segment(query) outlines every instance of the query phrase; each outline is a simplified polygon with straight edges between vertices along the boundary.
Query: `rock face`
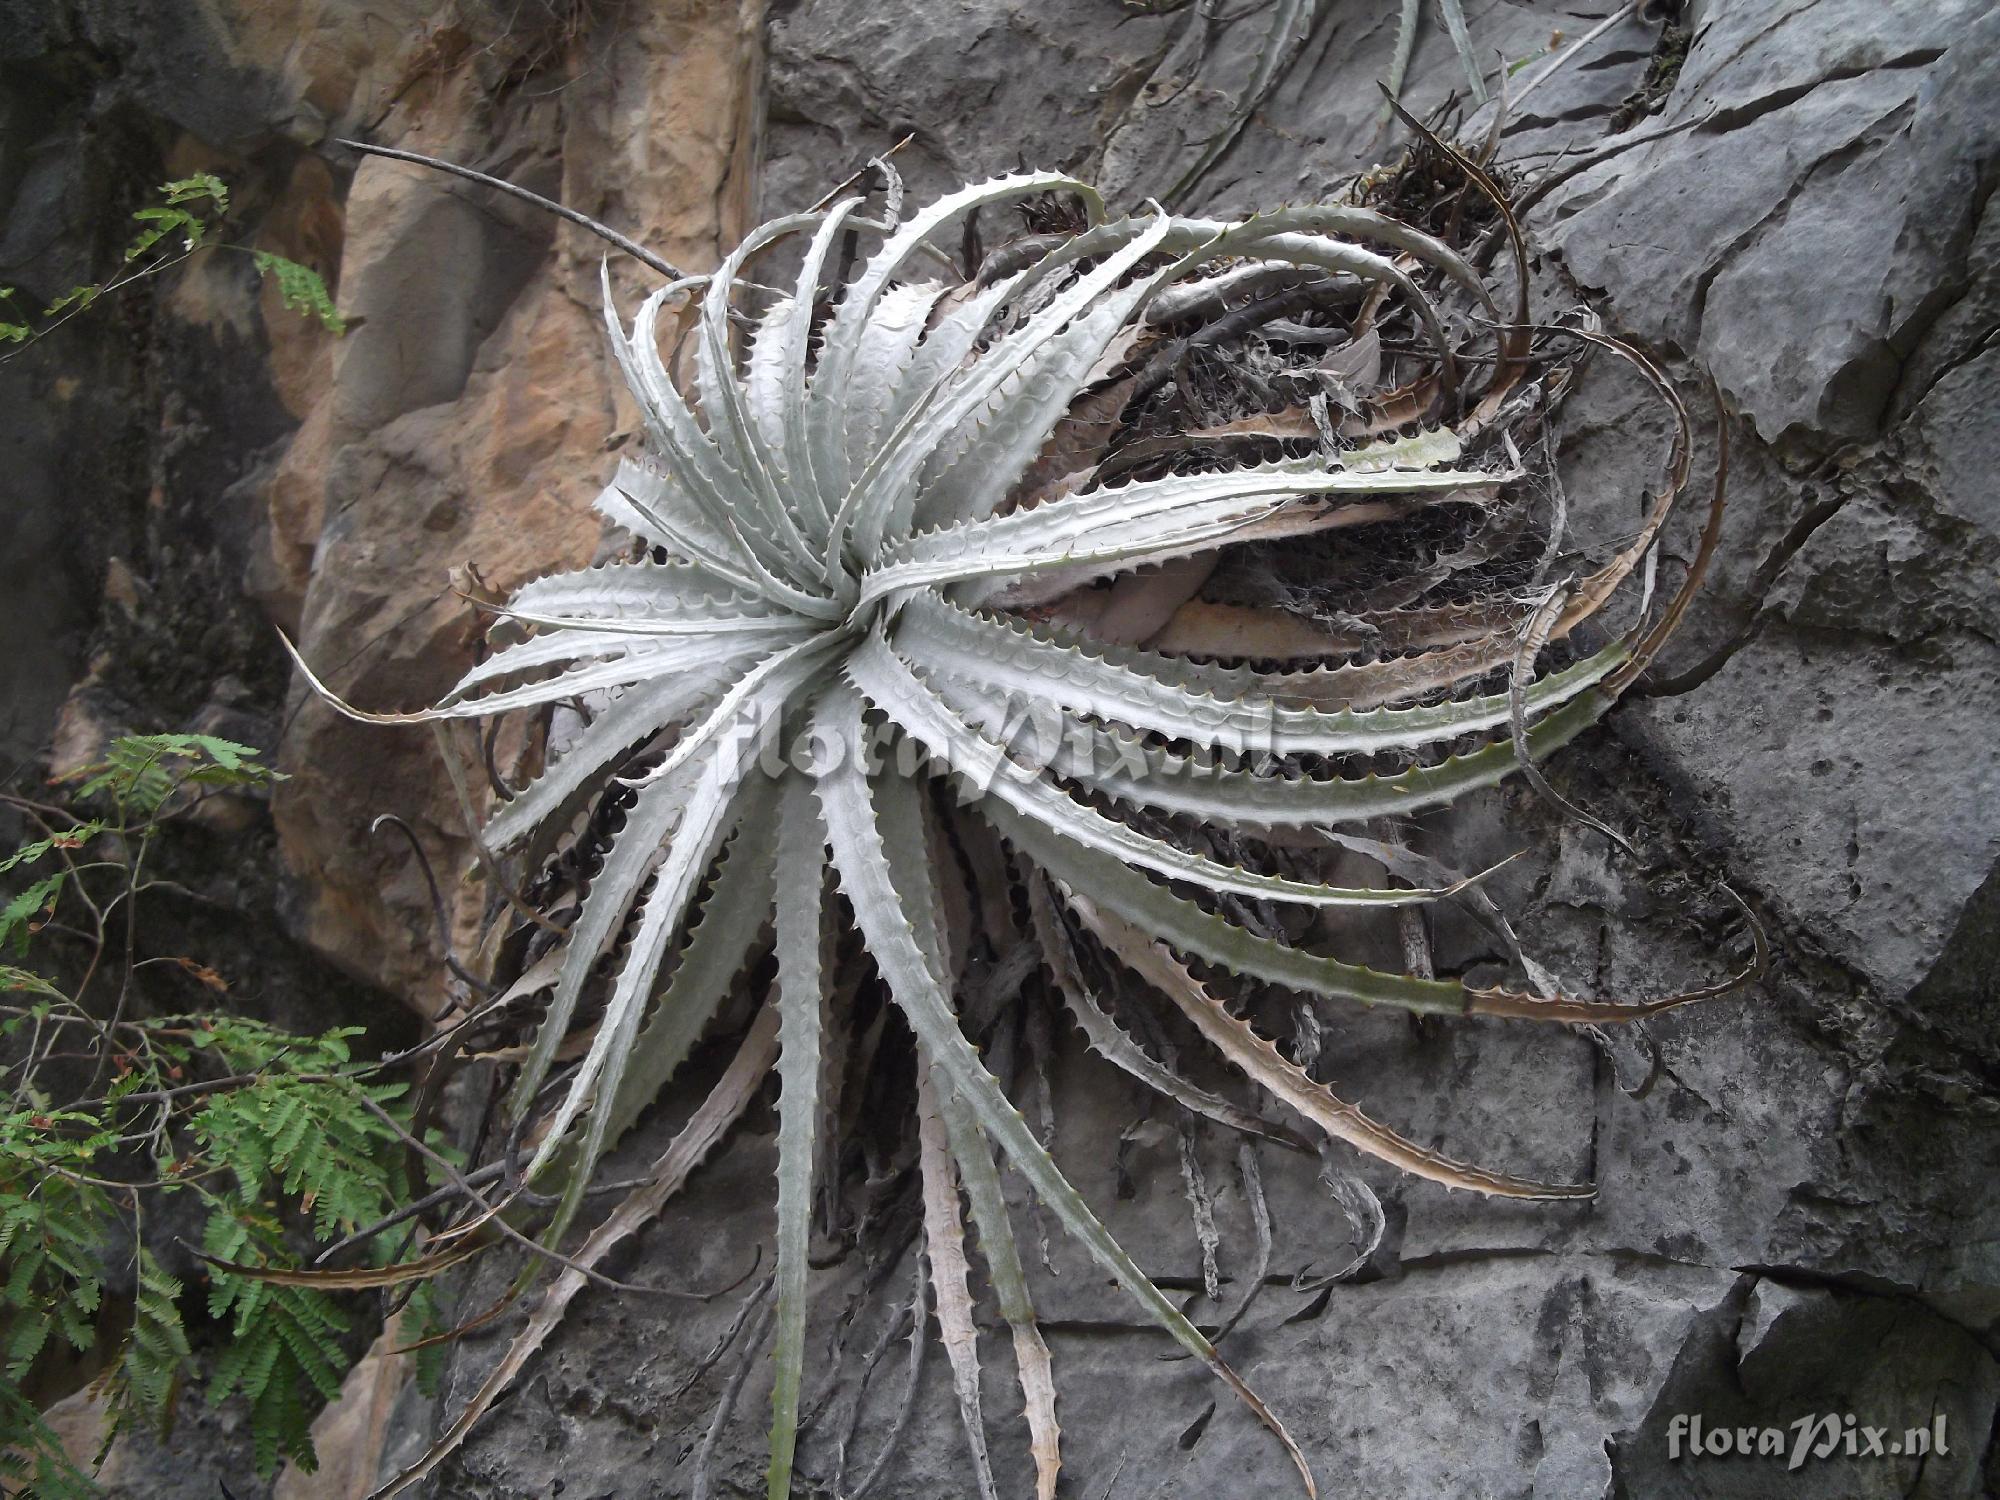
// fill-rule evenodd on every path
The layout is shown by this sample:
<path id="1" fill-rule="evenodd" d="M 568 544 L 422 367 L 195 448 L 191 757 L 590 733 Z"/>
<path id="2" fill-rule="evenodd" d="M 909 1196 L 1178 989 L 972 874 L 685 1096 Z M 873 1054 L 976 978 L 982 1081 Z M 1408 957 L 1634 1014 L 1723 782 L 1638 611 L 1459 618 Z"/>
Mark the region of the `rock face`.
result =
<path id="1" fill-rule="evenodd" d="M 283 722 L 265 736 L 290 776 L 274 807 L 295 932 L 338 965 L 427 1012 L 442 1000 L 437 935 L 423 875 L 400 843 L 368 832 L 376 813 L 397 812 L 447 873 L 464 864 L 464 818 L 424 732 L 362 734 L 301 693 L 287 701 L 272 625 L 287 631 L 353 700 L 392 709 L 425 703 L 469 664 L 484 622 L 459 590 L 512 588 L 532 572 L 588 558 L 599 532 L 587 504 L 628 435 L 602 350 L 594 239 L 493 192 L 329 144 L 352 134 L 470 163 L 616 219 L 669 256 L 702 265 L 740 229 L 752 136 L 748 81 L 760 38 L 749 14 L 718 3 L 652 7 L 643 25 L 592 30 L 557 6 L 532 22 L 505 5 L 218 4 L 177 12 L 109 4 L 9 5 L 10 49 L 23 78 L 4 97 L 27 148 L 0 181 L 12 200 L 0 274 L 44 298 L 92 274 L 125 235 L 119 212 L 165 174 L 212 168 L 233 185 L 236 239 L 320 268 L 355 327 L 338 341 L 282 309 L 237 254 L 202 258 L 151 306 L 125 305 L 126 327 L 77 326 L 0 377 L 19 384 L 4 438 L 24 459 L 7 568 L 20 570 L 33 648 L 11 664 L 9 743 L 17 755 L 48 735 L 49 704 L 82 676 L 63 718 L 78 755 L 94 747 L 87 698 L 157 699 L 163 670 L 135 665 L 94 626 L 111 557 L 148 597 L 130 613 L 150 632 L 186 688 L 172 704 L 122 702 L 109 719 L 172 715 L 212 677 L 261 675 L 259 707 Z M 131 557 L 133 530 L 165 530 L 186 520 L 213 549 L 200 617 L 164 625 L 155 586 L 193 583 L 186 558 Z M 138 338 L 165 344 L 152 424 L 121 414 Z M 157 522 L 128 500 L 95 498 L 150 484 Z M 66 529 L 58 496 L 93 495 Z M 227 628 L 233 655 L 218 661 L 213 635 Z M 28 564 L 53 553 L 70 576 Z"/>
<path id="2" fill-rule="evenodd" d="M 1397 1017 L 1330 1017 L 1321 1065 L 1332 1086 L 1418 1139 L 1514 1168 L 1602 1183 L 1584 1207 L 1477 1202 L 1359 1168 L 1385 1207 L 1384 1238 L 1357 1276 L 1311 1289 L 1354 1256 L 1358 1232 L 1313 1163 L 1267 1152 L 1261 1166 L 1275 1231 L 1267 1287 L 1223 1352 L 1293 1426 L 1328 1492 L 1483 1496 L 1955 1496 L 1981 1492 L 2000 1391 L 2000 1035 L 1993 1006 L 2000 912 L 2000 439 L 1994 418 L 2000 14 L 1990 3 L 1739 0 L 1617 22 L 1509 114 L 1500 160 L 1561 175 L 1525 225 L 1548 279 L 1666 357 L 1692 391 L 1713 374 L 1732 446 L 1730 523 L 1713 581 L 1667 667 L 1701 685 L 1631 705 L 1557 766 L 1570 795 L 1667 843 L 1677 872 L 1638 873 L 1512 793 L 1438 831 L 1467 860 L 1529 844 L 1545 852 L 1502 893 L 1547 964 L 1580 988 L 1635 995 L 1722 972 L 1721 921 L 1684 894 L 1724 879 L 1766 916 L 1777 953 L 1771 978 L 1749 998 L 1672 1013 L 1613 1043 L 1480 1022 L 1414 1030 Z M 1397 144 L 1376 122 L 1397 7 L 1354 0 L 1242 8 L 799 0 L 762 17 L 726 4 L 507 7 L 207 1 L 181 26 L 114 4 L 9 7 L 0 124 L 32 119 L 38 147 L 0 160 L 0 278 L 54 286 L 106 249 L 83 235 L 163 166 L 222 163 L 243 186 L 251 235 L 329 270 L 358 328 L 337 346 L 291 321 L 219 259 L 122 323 L 80 332 L 35 369 L 0 364 L 0 426 L 20 499 L 1 516 L 33 646 L 6 664 L 14 748 L 69 732 L 134 715 L 259 714 L 293 779 L 275 811 L 290 934 L 419 1009 L 436 1004 L 436 937 L 417 867 L 365 829 L 379 810 L 409 817 L 444 871 L 463 867 L 456 801 L 419 732 L 349 727 L 286 692 L 267 623 L 292 629 L 341 690 L 375 708 L 415 705 L 469 661 L 478 627 L 447 578 L 468 561 L 494 587 L 591 552 L 587 499 L 633 428 L 599 354 L 593 243 L 476 189 L 325 146 L 351 132 L 468 162 L 551 193 L 694 267 L 761 215 L 802 207 L 908 133 L 898 160 L 915 195 L 1026 163 L 1079 170 L 1124 202 L 1174 192 L 1177 207 L 1251 209 L 1333 189 Z M 684 1495 L 735 1352 L 702 1367 L 739 1305 L 592 1294 L 433 1491 L 462 1497 Z M 1126 1322 L 1126 1305 L 1059 1240 L 1038 1283 L 1061 1391 L 1067 1495 L 1277 1494 L 1294 1482 L 1281 1453 L 1225 1392 Z M 912 1265 L 894 1237 L 823 1272 L 812 1350 L 846 1349 L 835 1399 L 803 1443 L 805 1472 L 851 1485 L 897 1431 L 876 1497 L 973 1493 L 949 1382 L 934 1350 L 899 1429 Z M 1201 1261 L 1170 1129 L 1127 1132 L 1146 1106 L 1100 1063 L 1062 1051 L 1052 1077 L 1063 1166 L 1154 1276 L 1198 1294 Z M 769 1229 L 770 1121 L 752 1120 L 612 1273 L 677 1288 L 732 1282 Z M 1600 361 L 1567 411 L 1562 469 L 1580 545 L 1598 553 L 1627 530 L 1664 436 L 1634 384 Z M 1675 1458 L 1674 1417 L 1756 1428 L 1822 1412 L 1902 1433 L 1942 1419 L 1948 1452 L 1913 1457 Z M 1619 7 L 1467 0 L 1482 57 L 1537 58 Z M 1201 1140 L 1227 1279 L 1252 1274 L 1255 1238 L 1233 1141 Z M 716 1494 L 757 1492 L 765 1393 L 754 1370 L 707 1463 Z M 1002 1494 L 1032 1492 L 1003 1339 L 989 1334 L 986 1407 Z M 506 1324 L 458 1350 L 440 1413 L 409 1397 L 390 1459 L 414 1456 L 503 1348 Z M 1406 96 L 1421 113 L 1461 80 L 1429 6 Z M 1284 64 L 1257 109 L 1236 107 L 1276 54 Z M 160 366 L 135 385 L 133 340 Z"/>

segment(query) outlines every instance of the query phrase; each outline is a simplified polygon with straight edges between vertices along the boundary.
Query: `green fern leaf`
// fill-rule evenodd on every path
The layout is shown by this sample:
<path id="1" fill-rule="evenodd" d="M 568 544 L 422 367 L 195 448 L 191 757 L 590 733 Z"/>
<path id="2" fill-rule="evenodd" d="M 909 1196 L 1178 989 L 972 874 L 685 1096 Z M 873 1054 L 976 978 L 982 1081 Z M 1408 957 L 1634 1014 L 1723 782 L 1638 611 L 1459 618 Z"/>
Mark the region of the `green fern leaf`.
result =
<path id="1" fill-rule="evenodd" d="M 318 273 L 299 263 L 266 251 L 252 252 L 258 271 L 275 279 L 284 306 L 314 319 L 331 332 L 342 335 L 346 330 L 346 321 L 337 310 L 325 282 Z"/>

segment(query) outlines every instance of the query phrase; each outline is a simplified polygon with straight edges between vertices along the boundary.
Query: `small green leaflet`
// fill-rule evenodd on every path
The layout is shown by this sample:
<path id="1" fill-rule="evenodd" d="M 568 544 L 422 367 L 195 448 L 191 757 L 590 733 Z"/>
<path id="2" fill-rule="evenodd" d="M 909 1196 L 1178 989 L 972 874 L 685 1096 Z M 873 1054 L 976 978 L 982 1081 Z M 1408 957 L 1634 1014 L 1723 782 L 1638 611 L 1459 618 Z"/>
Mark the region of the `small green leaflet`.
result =
<path id="1" fill-rule="evenodd" d="M 337 334 L 346 332 L 347 322 L 335 308 L 329 291 L 320 275 L 302 264 L 266 251 L 253 251 L 253 258 L 260 273 L 275 279 L 284 306 L 319 321 L 322 326 Z"/>

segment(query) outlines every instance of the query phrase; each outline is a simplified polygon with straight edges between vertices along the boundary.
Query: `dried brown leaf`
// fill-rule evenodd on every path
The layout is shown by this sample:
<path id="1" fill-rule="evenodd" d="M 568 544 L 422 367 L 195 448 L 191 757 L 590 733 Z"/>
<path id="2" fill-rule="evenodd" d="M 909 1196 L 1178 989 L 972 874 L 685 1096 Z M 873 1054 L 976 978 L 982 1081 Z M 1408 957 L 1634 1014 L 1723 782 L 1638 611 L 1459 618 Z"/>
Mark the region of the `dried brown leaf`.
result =
<path id="1" fill-rule="evenodd" d="M 1571 1199 L 1593 1197 L 1595 1189 L 1587 1184 L 1548 1184 L 1520 1178 L 1454 1160 L 1400 1136 L 1338 1098 L 1226 1009 L 1163 945 L 1079 893 L 1069 892 L 1066 899 L 1084 923 L 1118 958 L 1176 1004 L 1230 1062 L 1327 1133 L 1402 1170 L 1452 1188 L 1463 1188 L 1491 1195 L 1535 1199 Z"/>
<path id="2" fill-rule="evenodd" d="M 977 1330 L 974 1323 L 957 1176 L 952 1160 L 945 1121 L 939 1115 L 929 1063 L 920 1058 L 918 1068 L 919 1157 L 926 1241 L 940 1334 L 953 1372 L 953 1382 L 982 1500 L 997 1500 L 983 1428 Z"/>

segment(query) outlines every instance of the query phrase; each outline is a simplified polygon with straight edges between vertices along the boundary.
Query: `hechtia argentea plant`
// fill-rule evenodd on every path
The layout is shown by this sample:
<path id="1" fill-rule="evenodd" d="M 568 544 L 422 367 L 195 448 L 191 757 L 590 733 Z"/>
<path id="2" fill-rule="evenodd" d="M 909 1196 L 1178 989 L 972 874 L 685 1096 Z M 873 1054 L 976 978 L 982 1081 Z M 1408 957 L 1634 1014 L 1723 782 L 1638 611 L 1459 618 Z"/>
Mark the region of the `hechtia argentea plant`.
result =
<path id="1" fill-rule="evenodd" d="M 780 1081 L 771 1495 L 788 1493 L 799 1410 L 815 1163 L 827 1161 L 829 1040 L 851 1034 L 827 1010 L 843 952 L 885 991 L 915 1044 L 923 1209 L 939 1312 L 987 1491 L 959 1220 L 962 1189 L 1018 1356 L 1041 1496 L 1053 1495 L 1058 1459 L 1053 1387 L 992 1149 L 1144 1311 L 1247 1401 L 1313 1481 L 1286 1431 L 1106 1230 L 984 1064 L 954 1005 L 971 935 L 944 887 L 969 861 L 941 856 L 969 828 L 1026 889 L 1026 930 L 1094 1049 L 1192 1111 L 1239 1129 L 1301 1140 L 1156 1059 L 1083 980 L 1088 964 L 1112 964 L 1164 997 L 1226 1061 L 1323 1134 L 1443 1186 L 1531 1199 L 1589 1194 L 1450 1159 L 1361 1114 L 1253 1029 L 1215 988 L 1223 976 L 1343 1003 L 1581 1023 L 1621 1021 L 1715 992 L 1616 1003 L 1368 969 L 1253 928 L 1246 911 L 1403 907 L 1455 894 L 1461 883 L 1423 860 L 1400 867 L 1381 829 L 1524 770 L 1601 719 L 1678 620 L 1686 594 L 1586 655 L 1573 641 L 1653 548 L 1689 466 L 1686 413 L 1647 362 L 1587 329 L 1539 340 L 1501 316 L 1473 267 L 1438 238 L 1358 205 L 1301 206 L 1230 223 L 1151 212 L 1107 222 L 1090 187 L 1057 174 L 1021 174 L 962 190 L 897 223 L 864 219 L 859 197 L 763 225 L 716 272 L 653 291 L 627 330 L 606 295 L 613 350 L 644 416 L 652 458 L 624 461 L 597 504 L 642 554 L 526 583 L 500 613 L 513 636 L 428 713 L 363 718 L 446 721 L 583 701 L 594 711 L 541 777 L 493 813 L 482 841 L 535 876 L 566 840 L 595 838 L 571 901 L 541 902 L 564 931 L 513 992 L 549 997 L 510 1096 L 533 1185 L 562 1184 L 548 1245 L 569 1225 L 598 1161 L 667 1084 L 772 931 L 777 980 L 739 1055 L 733 1105 L 773 1066 Z M 1522 458 L 1586 341 L 1634 359 L 1680 422 L 1667 478 L 1632 543 L 1594 574 L 1546 584 L 1553 545 Z M 1217 558 L 1338 533 L 1410 560 L 1399 582 L 1317 618 L 1195 595 Z M 1008 203 L 1069 220 L 960 273 L 948 253 L 972 211 Z M 1356 824 L 1403 884 L 1342 888 L 1296 872 Z M 746 280 L 752 260 L 788 240 L 803 250 L 789 293 Z M 661 350 L 661 316 L 671 310 L 693 378 L 684 397 Z M 877 246 L 840 282 L 857 232 Z M 549 1088 L 564 1043 L 575 1067 Z"/>

